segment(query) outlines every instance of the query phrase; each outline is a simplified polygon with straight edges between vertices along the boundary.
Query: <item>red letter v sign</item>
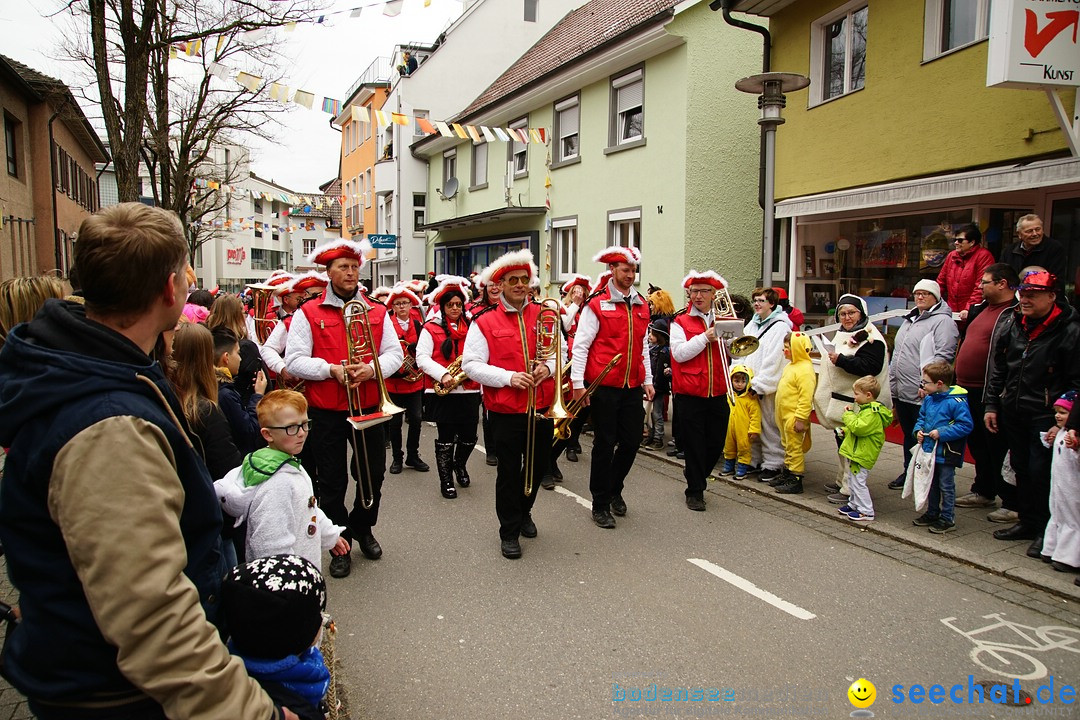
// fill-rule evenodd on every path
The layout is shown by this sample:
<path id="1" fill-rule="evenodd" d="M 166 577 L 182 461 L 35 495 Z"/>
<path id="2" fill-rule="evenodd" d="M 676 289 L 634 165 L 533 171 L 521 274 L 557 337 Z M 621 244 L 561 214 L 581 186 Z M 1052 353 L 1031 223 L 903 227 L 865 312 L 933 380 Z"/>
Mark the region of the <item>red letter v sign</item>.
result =
<path id="1" fill-rule="evenodd" d="M 1072 35 L 1073 43 L 1077 43 L 1077 31 L 1080 26 L 1080 11 L 1072 10 L 1046 13 L 1046 17 L 1050 22 L 1042 29 L 1038 29 L 1038 17 L 1033 10 L 1025 9 L 1025 33 L 1024 46 L 1033 58 L 1037 57 L 1054 38 L 1071 26 L 1073 30 Z"/>

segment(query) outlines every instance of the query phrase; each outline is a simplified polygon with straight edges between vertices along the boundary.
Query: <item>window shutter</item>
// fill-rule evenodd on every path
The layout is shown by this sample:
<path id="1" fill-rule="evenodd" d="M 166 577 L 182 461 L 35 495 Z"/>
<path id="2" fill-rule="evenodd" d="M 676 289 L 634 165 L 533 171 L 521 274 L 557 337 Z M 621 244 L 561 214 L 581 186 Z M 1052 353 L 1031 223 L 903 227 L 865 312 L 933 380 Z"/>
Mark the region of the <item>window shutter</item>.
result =
<path id="1" fill-rule="evenodd" d="M 622 113 L 633 108 L 643 106 L 643 84 L 640 80 L 631 84 L 618 88 L 617 112 Z"/>
<path id="2" fill-rule="evenodd" d="M 575 105 L 561 112 L 559 121 L 560 137 L 566 137 L 578 133 L 579 121 L 579 106 Z"/>

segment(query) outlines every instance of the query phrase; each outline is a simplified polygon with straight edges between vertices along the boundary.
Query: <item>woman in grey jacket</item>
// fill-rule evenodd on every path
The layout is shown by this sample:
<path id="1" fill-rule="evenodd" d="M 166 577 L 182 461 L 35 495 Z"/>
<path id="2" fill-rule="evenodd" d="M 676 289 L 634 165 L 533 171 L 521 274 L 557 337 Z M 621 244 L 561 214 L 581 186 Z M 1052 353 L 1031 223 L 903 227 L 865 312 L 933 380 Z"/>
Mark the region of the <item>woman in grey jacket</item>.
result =
<path id="1" fill-rule="evenodd" d="M 949 306 L 941 300 L 941 291 L 937 282 L 925 278 L 916 284 L 913 291 L 915 307 L 905 318 L 896 336 L 890 368 L 890 384 L 894 413 L 904 433 L 903 447 L 904 469 L 889 485 L 889 489 L 900 489 L 904 486 L 905 471 L 911 457 L 909 446 L 914 443 L 913 432 L 922 399 L 922 369 L 926 364 L 938 360 L 953 363 L 960 335 Z"/>

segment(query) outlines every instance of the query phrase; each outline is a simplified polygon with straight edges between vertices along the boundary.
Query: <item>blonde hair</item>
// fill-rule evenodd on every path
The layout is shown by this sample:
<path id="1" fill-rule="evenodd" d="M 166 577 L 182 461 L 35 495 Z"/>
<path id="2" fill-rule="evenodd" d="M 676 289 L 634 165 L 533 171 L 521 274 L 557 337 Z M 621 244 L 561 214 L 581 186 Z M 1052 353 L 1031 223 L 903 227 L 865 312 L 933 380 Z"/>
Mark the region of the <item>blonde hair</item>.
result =
<path id="1" fill-rule="evenodd" d="M 214 302 L 206 322 L 207 327 L 211 330 L 220 327 L 225 327 L 232 331 L 239 340 L 247 337 L 244 306 L 241 300 L 233 295 L 225 294 L 217 298 Z"/>
<path id="2" fill-rule="evenodd" d="M 15 325 L 30 321 L 42 307 L 48 298 L 62 298 L 64 294 L 63 286 L 57 278 L 50 276 L 36 276 L 34 277 L 19 277 L 0 282 L 0 347 L 2 347 L 8 333 Z"/>
<path id="3" fill-rule="evenodd" d="M 170 379 L 180 401 L 183 412 L 188 422 L 194 424 L 198 416 L 199 399 L 204 398 L 214 404 L 218 402 L 218 386 L 214 363 L 214 344 L 211 332 L 203 326 L 195 323 L 187 323 L 179 326 L 175 333 L 171 358 L 173 367 L 170 373 Z"/>
<path id="4" fill-rule="evenodd" d="M 853 383 L 853 389 L 860 392 L 868 393 L 872 398 L 876 399 L 879 397 L 881 389 L 880 384 L 876 377 L 871 375 L 867 375 L 859 378 Z"/>
<path id="5" fill-rule="evenodd" d="M 652 307 L 652 314 L 669 316 L 675 314 L 675 309 L 673 301 L 668 292 L 662 289 L 658 289 L 648 295 L 648 299 Z"/>
<path id="6" fill-rule="evenodd" d="M 256 409 L 260 427 L 268 427 L 274 422 L 278 412 L 286 408 L 291 408 L 302 414 L 307 412 L 308 404 L 304 394 L 291 390 L 275 390 L 268 393 L 258 402 Z"/>

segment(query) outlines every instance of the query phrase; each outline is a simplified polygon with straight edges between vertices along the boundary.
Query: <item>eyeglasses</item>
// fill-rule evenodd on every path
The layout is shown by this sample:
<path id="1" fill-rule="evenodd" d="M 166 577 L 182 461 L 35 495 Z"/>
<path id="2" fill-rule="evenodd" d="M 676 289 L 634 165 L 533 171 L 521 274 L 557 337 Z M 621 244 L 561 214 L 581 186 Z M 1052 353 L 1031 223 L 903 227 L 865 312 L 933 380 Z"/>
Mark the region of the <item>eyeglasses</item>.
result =
<path id="1" fill-rule="evenodd" d="M 691 295 L 700 294 L 707 294 L 714 291 L 712 288 L 690 288 L 687 293 Z"/>
<path id="2" fill-rule="evenodd" d="M 311 425 L 311 421 L 309 420 L 302 423 L 285 426 L 266 426 L 266 429 L 275 430 L 283 430 L 289 436 L 297 436 L 302 429 L 305 433 L 309 432 Z"/>
<path id="3" fill-rule="evenodd" d="M 933 297 L 933 294 L 927 291 L 918 290 L 920 291 L 914 291 L 913 296 L 917 298 L 922 297 Z"/>
<path id="4" fill-rule="evenodd" d="M 920 381 L 920 385 L 925 386 L 932 386 L 936 385 L 936 381 L 929 380 L 925 379 L 924 379 Z"/>
<path id="5" fill-rule="evenodd" d="M 857 317 L 861 315 L 860 311 L 855 310 L 853 311 L 843 311 L 837 314 L 840 318 L 850 317 Z"/>
<path id="6" fill-rule="evenodd" d="M 767 299 L 763 298 L 754 298 L 752 301 L 753 304 L 764 303 L 768 303 Z"/>
<path id="7" fill-rule="evenodd" d="M 502 279 L 510 286 L 515 286 L 521 284 L 528 284 L 531 279 L 527 276 L 509 276 Z"/>
<path id="8" fill-rule="evenodd" d="M 445 306 L 448 310 L 454 308 L 459 309 L 463 307 L 463 305 L 461 302 L 453 301 L 445 304 Z"/>

